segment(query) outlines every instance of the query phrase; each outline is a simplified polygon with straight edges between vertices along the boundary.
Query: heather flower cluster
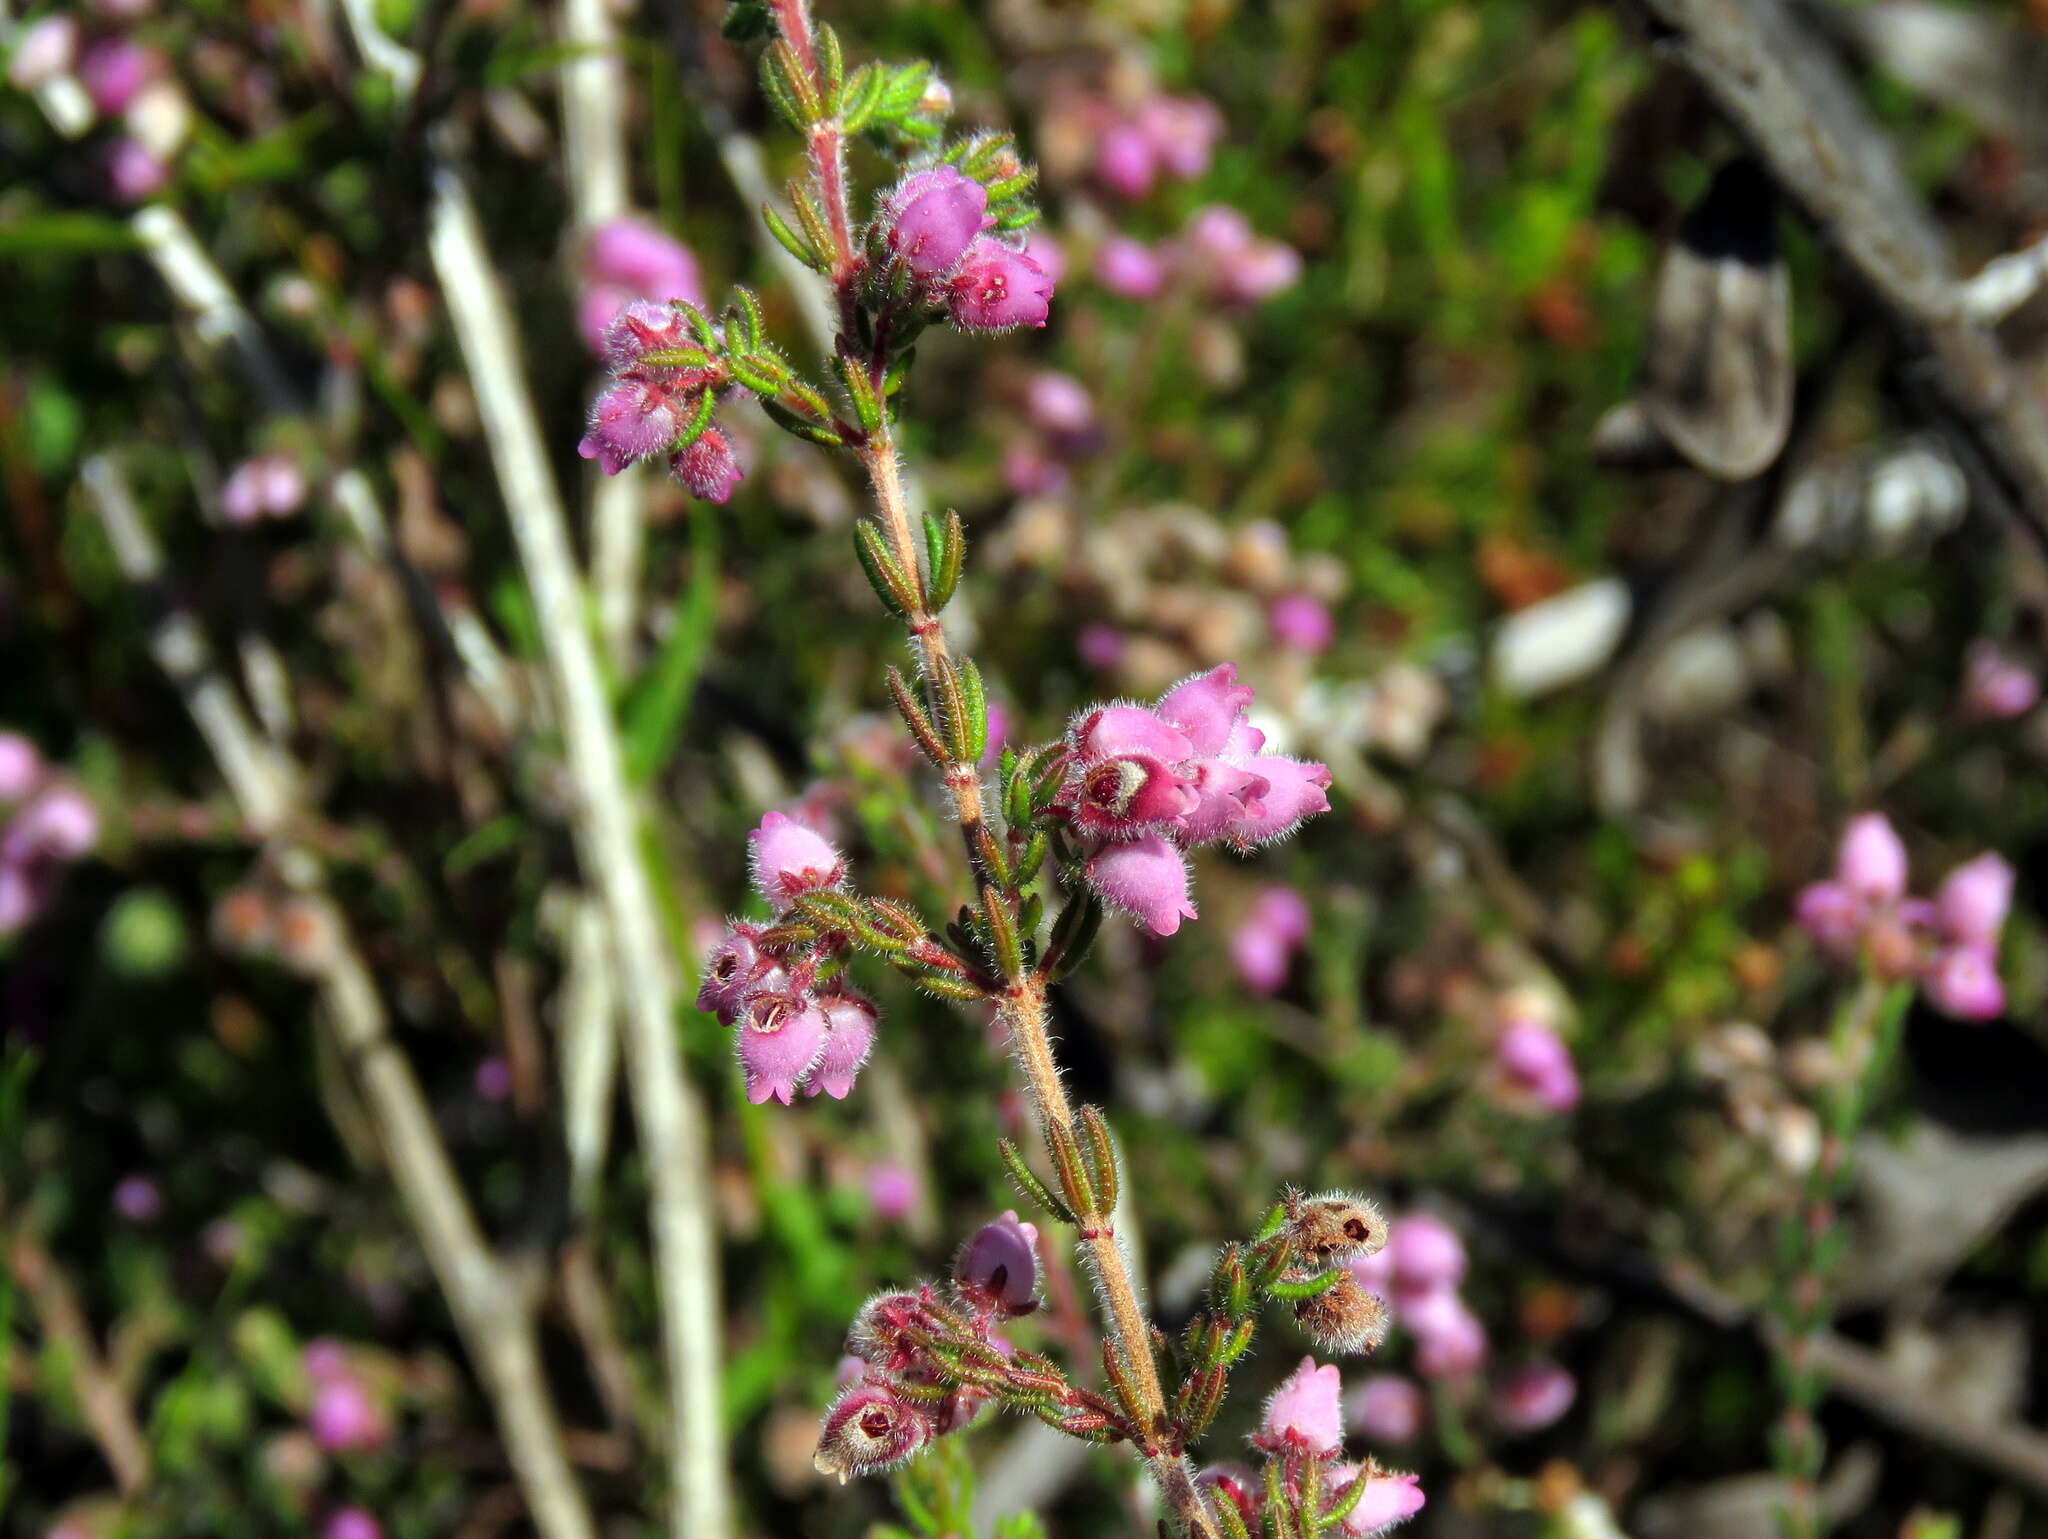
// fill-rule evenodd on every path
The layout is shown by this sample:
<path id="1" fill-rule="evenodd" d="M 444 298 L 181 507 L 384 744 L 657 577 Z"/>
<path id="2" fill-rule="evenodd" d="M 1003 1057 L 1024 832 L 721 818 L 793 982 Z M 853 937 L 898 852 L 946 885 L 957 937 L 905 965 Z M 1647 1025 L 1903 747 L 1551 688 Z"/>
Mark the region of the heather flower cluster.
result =
<path id="1" fill-rule="evenodd" d="M 878 1016 L 872 1004 L 835 974 L 852 940 L 846 933 L 798 924 L 753 924 L 735 919 L 706 963 L 696 1004 L 736 1030 L 737 1053 L 749 1101 L 790 1103 L 797 1091 L 842 1099 L 849 1093 L 873 1045 Z M 769 812 L 749 838 L 753 883 L 776 917 L 785 916 L 802 895 L 840 890 L 845 884 L 845 861 L 824 836 L 780 812 Z"/>
<path id="2" fill-rule="evenodd" d="M 1259 1474 L 1237 1465 L 1207 1469 L 1199 1479 L 1220 1501 L 1229 1501 L 1247 1532 L 1334 1532 L 1360 1539 L 1389 1531 L 1421 1510 L 1426 1500 L 1416 1475 L 1383 1469 L 1373 1460 L 1349 1461 L 1343 1455 L 1344 1423 L 1341 1376 L 1337 1367 L 1306 1357 L 1269 1399 L 1251 1445 L 1266 1461 Z M 1269 1528 L 1267 1506 L 1278 1501 L 1285 1517 Z"/>
<path id="3" fill-rule="evenodd" d="M 1909 863 L 1904 845 L 1888 819 L 1876 812 L 1853 816 L 1845 826 L 1833 878 L 1811 884 L 1798 895 L 1796 919 L 1824 952 L 1845 965 L 1865 965 L 1884 980 L 1915 979 L 1933 1007 L 1959 1020 L 1989 1020 L 2003 1014 L 2006 999 L 1997 968 L 1998 944 L 2013 896 L 2014 869 L 1998 854 L 1986 852 L 1948 873 L 1931 901 L 1909 895 Z"/>
<path id="4" fill-rule="evenodd" d="M 1151 707 L 1118 703 L 1093 707 L 1075 716 L 1065 742 L 1066 779 L 1060 803 L 1074 835 L 1083 842 L 1086 881 L 1107 903 L 1130 914 L 1155 935 L 1173 935 L 1184 918 L 1195 918 L 1186 850 L 1219 841 L 1241 851 L 1288 836 L 1305 818 L 1328 810 L 1328 767 L 1263 751 L 1265 736 L 1247 720 L 1254 691 L 1237 683 L 1235 665 L 1225 664 L 1176 685 Z"/>
<path id="5" fill-rule="evenodd" d="M 942 313 L 962 330 L 990 332 L 1045 325 L 1055 283 L 1019 240 L 997 235 L 987 185 L 951 164 L 942 163 L 907 174 L 880 198 L 870 240 L 875 259 L 877 282 L 907 290 L 916 309 Z"/>
<path id="6" fill-rule="evenodd" d="M 581 458 L 598 460 L 606 474 L 615 475 L 635 461 L 666 455 L 671 473 L 692 494 L 714 504 L 726 503 L 743 474 L 726 434 L 712 421 L 718 396 L 731 382 L 730 368 L 715 354 L 721 338 L 700 311 L 688 303 L 634 300 L 618 312 L 603 335 L 602 354 L 613 380 L 593 404 L 587 432 L 576 448 Z"/>
<path id="7" fill-rule="evenodd" d="M 948 1290 L 925 1284 L 912 1291 L 880 1294 L 862 1307 L 849 1330 L 843 1388 L 824 1418 L 814 1460 L 817 1470 L 840 1480 L 896 1468 L 936 1438 L 968 1427 L 995 1397 L 994 1384 L 1007 1388 L 1048 1378 L 1051 1368 L 1019 1353 L 997 1328 L 1038 1308 L 1038 1230 L 1010 1210 L 972 1236 L 958 1253 Z"/>
<path id="8" fill-rule="evenodd" d="M 21 734 L 0 730 L 0 858 L 0 936 L 21 929 L 35 919 L 47 905 L 63 867 L 91 852 L 99 837 L 98 815 L 89 799 L 50 770 L 33 742 Z"/>
<path id="9" fill-rule="evenodd" d="M 1103 187 L 1127 200 L 1142 200 L 1164 176 L 1190 182 L 1207 173 L 1224 126 L 1220 111 L 1207 98 L 1159 93 L 1147 96 L 1130 107 L 1091 97 L 1071 103 L 1069 130 L 1087 134 L 1094 144 L 1093 174 Z"/>

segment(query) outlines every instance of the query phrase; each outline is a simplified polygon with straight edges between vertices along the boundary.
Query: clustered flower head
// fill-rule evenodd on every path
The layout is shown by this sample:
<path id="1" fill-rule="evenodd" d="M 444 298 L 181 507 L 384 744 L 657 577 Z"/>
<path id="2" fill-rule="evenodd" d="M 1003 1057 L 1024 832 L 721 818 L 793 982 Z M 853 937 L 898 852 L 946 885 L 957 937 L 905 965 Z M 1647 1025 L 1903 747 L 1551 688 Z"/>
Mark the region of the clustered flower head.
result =
<path id="1" fill-rule="evenodd" d="M 35 744 L 19 732 L 0 731 L 0 849 L 0 936 L 23 928 L 46 907 L 62 867 L 85 856 L 98 841 L 97 811 L 81 791 L 51 774 Z"/>
<path id="2" fill-rule="evenodd" d="M 1246 719 L 1254 691 L 1236 683 L 1236 666 L 1225 664 L 1176 685 L 1150 707 L 1120 702 L 1092 707 L 1075 716 L 1064 743 L 1066 776 L 1059 803 L 1073 833 L 1084 842 L 1085 878 L 1104 901 L 1130 914 L 1156 935 L 1171 935 L 1195 913 L 1185 850 L 1218 841 L 1240 851 L 1283 838 L 1308 817 L 1327 810 L 1328 767 L 1263 751 L 1265 736 Z"/>
<path id="3" fill-rule="evenodd" d="M 717 338 L 708 321 L 690 303 L 634 300 L 616 313 L 602 339 L 602 354 L 613 380 L 592 405 L 588 429 L 576 448 L 581 458 L 598 460 L 606 474 L 615 475 L 635 461 L 666 454 L 672 474 L 692 494 L 715 504 L 725 504 L 743 475 L 727 435 L 712 421 L 716 399 L 729 383 L 726 367 L 704 344 Z"/>
<path id="4" fill-rule="evenodd" d="M 1930 1003 L 1945 1014 L 1964 1020 L 1991 1020 L 2004 1012 L 2006 998 L 1997 970 L 1997 948 L 2012 899 L 2014 870 L 2001 856 L 1987 851 L 1949 873 L 1931 900 L 1909 896 L 1909 859 L 1897 832 L 1881 812 L 1853 816 L 1845 826 L 1833 878 L 1806 886 L 1795 904 L 1798 922 L 1824 951 L 1845 965 L 1863 962 L 1885 979 L 1917 979 Z"/>
<path id="5" fill-rule="evenodd" d="M 908 173 L 879 198 L 872 237 L 884 281 L 899 280 L 909 287 L 920 310 L 942 311 L 962 330 L 990 332 L 1045 325 L 1055 285 L 1053 279 L 1016 238 L 996 233 L 987 186 L 952 164 L 942 163 Z"/>
<path id="6" fill-rule="evenodd" d="M 992 1398 L 991 1392 L 964 1382 L 956 1367 L 963 1355 L 996 1365 L 1016 1355 L 997 1327 L 1038 1308 L 1037 1229 L 1011 1211 L 981 1229 L 961 1247 L 948 1290 L 927 1283 L 914 1290 L 879 1294 L 862 1307 L 848 1333 L 847 1382 L 825 1415 L 813 1463 L 820 1472 L 845 1480 L 898 1467 L 936 1438 L 971 1425 Z"/>
<path id="7" fill-rule="evenodd" d="M 1095 141 L 1094 173 L 1104 187 L 1133 202 L 1147 195 L 1163 174 L 1184 181 L 1197 179 L 1207 172 L 1224 125 L 1222 116 L 1213 103 L 1202 97 L 1154 94 L 1127 109 L 1107 102 L 1090 102 L 1084 109 Z"/>
<path id="8" fill-rule="evenodd" d="M 105 188 L 117 201 L 132 203 L 152 198 L 170 179 L 173 162 L 190 137 L 193 118 L 191 103 L 162 52 L 122 31 L 96 27 L 89 33 L 76 16 L 59 12 L 28 23 L 17 35 L 8 66 L 8 81 L 22 90 L 40 90 L 67 76 L 74 77 L 94 115 L 117 126 L 115 135 L 103 145 L 100 156 Z M 136 19 L 139 10 L 99 6 L 102 21 L 116 25 Z"/>
<path id="9" fill-rule="evenodd" d="M 706 963 L 696 1004 L 737 1031 L 737 1051 L 749 1100 L 758 1104 L 772 1097 L 788 1105 L 797 1090 L 844 1099 L 872 1049 L 878 1017 L 873 1005 L 835 974 L 848 942 L 845 936 L 798 925 L 758 924 L 734 920 Z M 839 890 L 845 882 L 845 861 L 822 834 L 782 813 L 770 811 L 749 838 L 753 883 L 776 916 L 784 916 L 803 893 Z"/>
<path id="10" fill-rule="evenodd" d="M 1335 1519 L 1330 1531 L 1360 1539 L 1386 1532 L 1420 1511 L 1426 1500 L 1416 1475 L 1386 1470 L 1373 1460 L 1349 1461 L 1343 1458 L 1344 1419 L 1340 1370 L 1306 1356 L 1268 1400 L 1260 1424 L 1249 1440 L 1277 1480 L 1233 1465 L 1208 1469 L 1198 1478 L 1217 1500 L 1231 1502 L 1251 1532 L 1259 1532 L 1273 1489 L 1290 1512 L 1313 1522 L 1312 1532 Z"/>

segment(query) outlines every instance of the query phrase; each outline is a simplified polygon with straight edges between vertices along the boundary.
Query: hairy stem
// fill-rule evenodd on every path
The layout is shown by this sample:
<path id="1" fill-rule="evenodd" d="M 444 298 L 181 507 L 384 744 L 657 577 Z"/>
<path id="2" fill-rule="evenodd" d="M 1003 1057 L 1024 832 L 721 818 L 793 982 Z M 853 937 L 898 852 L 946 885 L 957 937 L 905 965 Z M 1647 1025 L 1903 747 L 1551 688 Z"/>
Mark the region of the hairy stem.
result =
<path id="1" fill-rule="evenodd" d="M 1145 1424 L 1138 1428 L 1137 1450 L 1178 1524 L 1195 1539 L 1218 1539 L 1220 1531 L 1194 1483 L 1186 1460 L 1172 1438 L 1166 1400 L 1151 1346 L 1151 1330 L 1110 1214 L 1092 1209 L 1077 1214 L 1084 1255 L 1109 1313 L 1109 1337 L 1132 1382 Z M 1061 1081 L 1050 1038 L 1044 977 L 1031 970 L 1007 979 L 994 1002 L 1024 1075 L 1045 1142 L 1072 1130 L 1076 1116 Z M 910 513 L 903 496 L 893 439 L 886 421 L 859 449 L 893 553 L 907 571 L 918 571 L 918 557 Z M 979 767 L 965 762 L 942 766 L 949 803 L 960 826 L 979 885 L 989 880 L 979 853 L 979 831 L 986 820 Z M 952 663 L 943 621 L 920 605 L 906 622 L 922 671 L 927 678 Z"/>

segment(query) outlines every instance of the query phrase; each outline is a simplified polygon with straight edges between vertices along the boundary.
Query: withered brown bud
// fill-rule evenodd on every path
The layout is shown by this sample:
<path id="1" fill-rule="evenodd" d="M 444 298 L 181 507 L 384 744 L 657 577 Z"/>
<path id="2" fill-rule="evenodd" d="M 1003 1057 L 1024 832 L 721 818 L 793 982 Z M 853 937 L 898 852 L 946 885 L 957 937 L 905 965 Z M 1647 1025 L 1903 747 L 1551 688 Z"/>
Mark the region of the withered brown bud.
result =
<path id="1" fill-rule="evenodd" d="M 1388 1236 L 1387 1222 L 1373 1203 L 1349 1194 L 1333 1192 L 1312 1197 L 1288 1196 L 1287 1236 L 1292 1248 L 1305 1264 L 1315 1265 L 1346 1257 L 1374 1254 L 1384 1247 Z"/>
<path id="2" fill-rule="evenodd" d="M 1318 1294 L 1299 1300 L 1294 1307 L 1296 1322 L 1313 1343 L 1324 1352 L 1341 1355 L 1372 1352 L 1385 1338 L 1388 1320 L 1383 1302 L 1362 1286 L 1349 1270 L 1339 1271 L 1337 1284 Z"/>

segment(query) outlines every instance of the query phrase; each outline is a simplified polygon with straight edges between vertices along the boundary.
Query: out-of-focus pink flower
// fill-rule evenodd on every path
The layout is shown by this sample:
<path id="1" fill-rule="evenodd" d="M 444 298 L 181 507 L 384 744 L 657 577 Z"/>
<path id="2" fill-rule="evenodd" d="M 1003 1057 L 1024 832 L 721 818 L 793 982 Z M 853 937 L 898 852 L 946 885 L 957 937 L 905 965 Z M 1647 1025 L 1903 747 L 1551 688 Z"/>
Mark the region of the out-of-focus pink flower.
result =
<path id="1" fill-rule="evenodd" d="M 1554 1424 L 1568 1412 L 1576 1396 L 1576 1383 L 1572 1375 L 1559 1364 L 1547 1361 L 1524 1366 L 1511 1373 L 1497 1386 L 1492 1397 L 1493 1418 L 1505 1430 L 1516 1436 L 1538 1432 Z"/>
<path id="2" fill-rule="evenodd" d="M 480 1061 L 475 1068 L 473 1082 L 475 1091 L 481 1099 L 491 1102 L 501 1102 L 510 1096 L 513 1086 L 513 1077 L 510 1064 L 503 1055 L 493 1054 Z"/>
<path id="3" fill-rule="evenodd" d="M 2006 656 L 1996 643 L 1986 638 L 1973 642 L 1967 650 L 1961 696 L 1962 714 L 1972 719 L 1990 721 L 2008 720 L 2028 713 L 2040 699 L 2040 685 L 2033 673 Z"/>
<path id="4" fill-rule="evenodd" d="M 132 203 L 144 202 L 161 190 L 170 178 L 170 166 L 134 137 L 121 137 L 108 148 L 105 163 L 108 185 L 114 197 L 123 202 Z"/>
<path id="5" fill-rule="evenodd" d="M 1465 1249 L 1458 1233 L 1442 1220 L 1429 1212 L 1415 1212 L 1394 1220 L 1385 1249 L 1395 1288 L 1406 1295 L 1455 1290 L 1464 1278 L 1468 1264 Z"/>
<path id="6" fill-rule="evenodd" d="M 1307 900 L 1292 888 L 1276 885 L 1263 889 L 1231 935 L 1231 955 L 1241 978 L 1256 993 L 1274 993 L 1284 983 L 1292 956 L 1306 936 L 1309 923 Z"/>
<path id="7" fill-rule="evenodd" d="M 78 62 L 77 75 L 96 108 L 103 116 L 115 116 L 125 111 L 146 86 L 161 74 L 164 60 L 157 51 L 123 36 L 110 36 L 90 45 Z"/>
<path id="8" fill-rule="evenodd" d="M 97 844 L 100 820 L 92 802 L 74 786 L 58 783 L 49 785 L 21 808 L 0 840 L 0 859 L 49 859 L 67 861 L 81 858 Z"/>
<path id="9" fill-rule="evenodd" d="M 1447 1287 L 1415 1295 L 1402 1295 L 1398 1306 L 1400 1323 L 1412 1333 L 1416 1342 L 1415 1364 L 1418 1371 L 1432 1379 L 1463 1380 L 1477 1371 L 1486 1359 L 1488 1346 L 1483 1324 L 1458 1295 Z"/>
<path id="10" fill-rule="evenodd" d="M 118 1214 L 131 1222 L 141 1224 L 152 1222 L 163 1214 L 163 1202 L 161 1190 L 154 1178 L 141 1174 L 132 1174 L 122 1179 L 116 1186 L 113 1195 L 113 1206 Z"/>
<path id="11" fill-rule="evenodd" d="M 1841 882 L 1827 880 L 1810 884 L 1800 892 L 1795 905 L 1795 920 L 1823 949 L 1843 960 L 1853 960 L 1860 942 L 1865 918 L 1865 906 L 1855 893 Z"/>
<path id="12" fill-rule="evenodd" d="M 1056 284 L 1065 276 L 1067 266 L 1065 251 L 1059 242 L 1042 230 L 1034 230 L 1027 239 L 1025 253 L 1049 280 Z"/>
<path id="13" fill-rule="evenodd" d="M 1570 1050 L 1550 1027 L 1530 1019 L 1510 1023 L 1495 1042 L 1495 1063 L 1509 1082 L 1547 1110 L 1559 1113 L 1571 1110 L 1579 1101 L 1580 1087 Z"/>
<path id="14" fill-rule="evenodd" d="M 1846 824 L 1837 862 L 1837 880 L 1867 902 L 1896 902 L 1905 895 L 1908 879 L 1908 860 L 1902 841 L 1883 813 L 1871 812 L 1854 816 Z"/>
<path id="15" fill-rule="evenodd" d="M 10 731 L 0 731 L 0 804 L 9 804 L 20 801 L 30 795 L 41 781 L 44 771 L 42 756 L 34 743 L 23 734 Z"/>
<path id="16" fill-rule="evenodd" d="M 915 1173 L 903 1165 L 887 1160 L 878 1160 L 869 1166 L 865 1173 L 865 1186 L 870 1204 L 876 1216 L 887 1222 L 899 1222 L 915 1209 L 920 1195 L 920 1187 Z"/>
<path id="17" fill-rule="evenodd" d="M 1368 1480 L 1367 1488 L 1340 1526 L 1343 1533 L 1353 1539 L 1367 1539 L 1386 1532 L 1419 1512 L 1425 1504 L 1425 1496 L 1415 1474 L 1373 1470 L 1367 1474 L 1361 1467 L 1347 1466 L 1331 1472 L 1329 1488 L 1333 1496 L 1341 1496 L 1361 1475 Z"/>
<path id="18" fill-rule="evenodd" d="M 1223 116 L 1211 101 L 1195 96 L 1156 96 L 1143 103 L 1136 118 L 1140 129 L 1150 143 L 1161 167 L 1180 180 L 1194 180 L 1207 172 L 1224 128 Z"/>
<path id="19" fill-rule="evenodd" d="M 335 1381 L 349 1376 L 351 1370 L 346 1347 L 336 1339 L 323 1337 L 307 1342 L 301 1353 L 301 1366 L 307 1377 L 317 1385 Z"/>
<path id="20" fill-rule="evenodd" d="M 1292 650 L 1312 654 L 1326 650 L 1334 640 L 1335 626 L 1327 606 L 1313 595 L 1293 592 L 1274 599 L 1268 607 L 1268 623 L 1275 642 Z"/>
<path id="21" fill-rule="evenodd" d="M 382 1444 L 388 1435 L 388 1426 L 380 1408 L 358 1379 L 346 1373 L 317 1382 L 308 1416 L 308 1427 L 323 1449 L 331 1453 L 367 1451 Z"/>
<path id="22" fill-rule="evenodd" d="M 1034 425 L 1048 433 L 1065 437 L 1074 437 L 1088 433 L 1095 425 L 1094 403 L 1085 387 L 1071 375 L 1051 370 L 1040 370 L 1025 385 L 1024 398 L 1026 413 Z"/>
<path id="23" fill-rule="evenodd" d="M 1116 122 L 1105 127 L 1097 137 L 1095 168 L 1097 178 L 1110 190 L 1127 199 L 1138 200 L 1150 191 L 1158 175 L 1158 156 L 1153 140 L 1136 122 Z"/>
<path id="24" fill-rule="evenodd" d="M 970 331 L 1001 331 L 1021 327 L 1044 327 L 1056 284 L 1026 253 L 985 235 L 974 240 L 949 279 L 950 313 L 955 325 Z"/>
<path id="25" fill-rule="evenodd" d="M 1121 235 L 1112 235 L 1104 240 L 1095 253 L 1094 273 L 1098 282 L 1111 293 L 1123 298 L 1142 301 L 1156 297 L 1164 286 L 1166 271 L 1165 265 L 1153 251 L 1134 239 Z"/>
<path id="26" fill-rule="evenodd" d="M 1019 497 L 1048 496 L 1062 492 L 1072 481 L 1066 464 L 1049 453 L 1041 441 L 1034 438 L 1014 440 L 1004 447 L 1002 462 L 1005 485 Z"/>
<path id="27" fill-rule="evenodd" d="M 1425 1424 L 1428 1410 L 1426 1396 L 1419 1385 L 1401 1374 L 1381 1372 L 1367 1376 L 1345 1397 L 1344 1408 L 1347 1418 L 1368 1439 L 1375 1443 L 1404 1444 L 1415 1440 Z"/>
<path id="28" fill-rule="evenodd" d="M 836 887 L 844 880 L 845 864 L 838 851 L 822 835 L 782 813 L 771 810 L 749 836 L 749 857 L 753 884 L 775 913 L 783 913 L 800 894 Z"/>
<path id="29" fill-rule="evenodd" d="M 347 1507 L 335 1511 L 329 1518 L 323 1530 L 323 1539 L 382 1539 L 382 1531 L 375 1519 L 363 1508 Z"/>
<path id="30" fill-rule="evenodd" d="M 1097 621 L 1084 624 L 1076 635 L 1076 650 L 1082 661 L 1092 668 L 1105 672 L 1115 669 L 1121 662 L 1128 648 L 1128 638 L 1120 629 L 1103 622 Z"/>
<path id="31" fill-rule="evenodd" d="M 1939 951 L 1921 979 L 1929 1001 L 1945 1014 L 1958 1019 L 1976 1021 L 1996 1019 L 2005 1012 L 2005 993 L 1996 969 L 1996 955 L 1984 947 L 1956 946 Z"/>
<path id="32" fill-rule="evenodd" d="M 59 13 L 42 17 L 22 28 L 16 37 L 14 50 L 8 64 L 8 81 L 23 91 L 34 90 L 70 72 L 76 60 L 80 31 L 76 17 Z"/>
<path id="33" fill-rule="evenodd" d="M 623 217 L 605 223 L 592 232 L 584 252 L 585 287 L 578 308 L 579 328 L 592 353 L 603 353 L 610 323 L 633 300 L 684 301 L 702 308 L 706 298 L 697 259 L 681 243 L 639 218 Z"/>
<path id="34" fill-rule="evenodd" d="M 2015 877 L 2012 866 L 1996 853 L 1987 852 L 1952 870 L 1943 881 L 1936 894 L 1937 919 L 1946 937 L 1958 945 L 1995 949 L 2010 909 Z"/>
<path id="35" fill-rule="evenodd" d="M 297 512 L 303 504 L 307 489 L 304 474 L 288 455 L 266 454 L 243 461 L 233 470 L 221 488 L 221 514 L 230 524 L 245 525 L 267 517 L 285 518 Z"/>
<path id="36" fill-rule="evenodd" d="M 1342 1443 L 1341 1374 L 1334 1365 L 1317 1366 L 1312 1357 L 1304 1357 L 1294 1372 L 1279 1387 L 1266 1404 L 1259 1430 L 1252 1436 L 1254 1444 L 1272 1453 L 1283 1453 L 1291 1446 L 1317 1454 L 1333 1453 Z"/>
<path id="37" fill-rule="evenodd" d="M 1214 204 L 1195 213 L 1185 228 L 1180 242 L 1185 261 L 1215 296 L 1229 304 L 1254 304 L 1298 280 L 1302 266 L 1299 254 L 1283 243 L 1258 237 L 1241 211 Z"/>

